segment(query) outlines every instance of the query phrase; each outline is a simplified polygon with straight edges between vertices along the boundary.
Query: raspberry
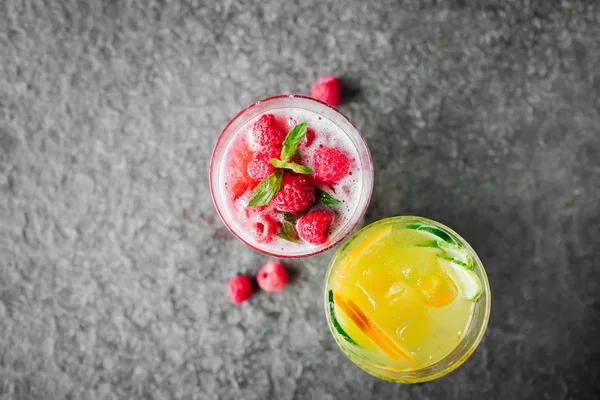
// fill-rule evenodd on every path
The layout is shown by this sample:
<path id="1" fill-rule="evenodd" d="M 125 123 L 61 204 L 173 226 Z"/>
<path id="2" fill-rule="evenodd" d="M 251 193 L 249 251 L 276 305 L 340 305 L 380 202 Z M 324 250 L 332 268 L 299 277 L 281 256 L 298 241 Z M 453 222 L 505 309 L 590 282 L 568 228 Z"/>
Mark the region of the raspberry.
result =
<path id="1" fill-rule="evenodd" d="M 266 292 L 274 292 L 283 290 L 287 284 L 289 279 L 287 272 L 281 263 L 273 261 L 270 261 L 260 268 L 256 278 L 259 287 Z"/>
<path id="2" fill-rule="evenodd" d="M 274 206 L 280 211 L 294 213 L 302 211 L 309 207 L 314 202 L 314 187 L 308 182 L 304 176 L 290 173 L 285 173 L 280 190 L 277 193 L 273 198 Z"/>
<path id="3" fill-rule="evenodd" d="M 275 147 L 270 147 L 270 148 L 254 153 L 252 160 L 248 165 L 247 171 L 250 177 L 258 181 L 262 181 L 275 171 L 275 169 L 271 163 L 271 158 L 279 158 L 281 154 L 281 148 Z"/>
<path id="4" fill-rule="evenodd" d="M 234 304 L 238 305 L 242 303 L 252 296 L 252 284 L 250 280 L 247 276 L 243 275 L 238 275 L 230 280 L 228 284 L 228 288 L 231 299 Z"/>
<path id="5" fill-rule="evenodd" d="M 233 149 L 228 153 L 226 162 L 229 167 L 227 170 L 227 176 L 225 184 L 228 189 L 233 195 L 234 199 L 243 194 L 249 188 L 256 185 L 256 182 L 249 177 L 247 170 L 248 165 L 252 158 L 252 153 L 250 150 L 246 141 L 242 139 L 235 144 Z"/>
<path id="6" fill-rule="evenodd" d="M 318 245 L 323 244 L 327 241 L 327 237 L 325 233 L 328 227 L 334 218 L 330 213 L 323 211 L 312 211 L 298 219 L 297 224 L 297 229 L 300 237 L 309 243 Z"/>
<path id="7" fill-rule="evenodd" d="M 253 124 L 252 137 L 254 143 L 258 148 L 273 147 L 281 147 L 286 136 L 286 132 L 281 127 L 273 114 L 264 114 Z"/>
<path id="8" fill-rule="evenodd" d="M 316 188 L 321 189 L 327 185 L 322 182 L 318 180 L 314 174 L 309 174 L 305 176 L 307 180 L 312 186 Z"/>
<path id="9" fill-rule="evenodd" d="M 337 149 L 324 147 L 317 150 L 314 155 L 315 174 L 317 179 L 325 183 L 335 183 L 342 179 L 348 173 L 350 166 L 350 162 L 346 154 Z"/>
<path id="10" fill-rule="evenodd" d="M 273 240 L 273 239 L 278 232 L 279 222 L 275 220 L 269 215 L 262 215 L 258 220 L 254 222 L 252 227 L 253 231 L 253 237 L 260 243 L 267 243 Z"/>
<path id="11" fill-rule="evenodd" d="M 334 106 L 338 106 L 341 101 L 341 95 L 342 89 L 341 82 L 334 76 L 330 75 L 326 75 L 318 79 L 316 83 L 311 86 L 311 96 L 328 104 Z"/>
<path id="12" fill-rule="evenodd" d="M 305 147 L 310 147 L 314 140 L 316 135 L 314 130 L 311 128 L 307 128 L 307 130 L 305 138 L 302 139 L 301 144 L 302 145 Z"/>

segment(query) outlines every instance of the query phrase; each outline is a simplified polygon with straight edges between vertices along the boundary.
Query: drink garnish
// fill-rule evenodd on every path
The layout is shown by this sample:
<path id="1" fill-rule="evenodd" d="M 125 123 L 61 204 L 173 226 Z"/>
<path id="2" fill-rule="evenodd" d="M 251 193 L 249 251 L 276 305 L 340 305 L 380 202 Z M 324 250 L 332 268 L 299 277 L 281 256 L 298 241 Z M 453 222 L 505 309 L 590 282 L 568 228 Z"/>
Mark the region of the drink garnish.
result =
<path id="1" fill-rule="evenodd" d="M 287 169 L 299 174 L 312 174 L 313 170 L 303 165 L 292 162 L 284 162 L 278 159 L 274 158 L 269 161 L 274 167 L 283 169 Z"/>
<path id="2" fill-rule="evenodd" d="M 297 220 L 297 225 L 299 236 L 308 243 L 320 245 L 326 243 L 328 239 L 326 232 L 333 219 L 332 214 L 326 211 L 311 211 Z"/>
<path id="3" fill-rule="evenodd" d="M 464 266 L 453 261 L 449 261 L 446 271 L 447 273 L 455 283 L 459 290 L 459 293 L 466 299 L 472 301 L 477 301 L 483 292 L 482 284 L 478 276 L 473 270 L 465 268 Z"/>
<path id="4" fill-rule="evenodd" d="M 259 151 L 257 151 L 253 154 L 252 159 L 248 165 L 247 170 L 248 174 L 252 179 L 260 182 L 268 177 L 272 173 L 276 170 L 271 163 L 271 159 L 274 157 L 279 157 L 281 151 L 281 147 L 269 147 L 271 148 L 262 149 Z"/>
<path id="5" fill-rule="evenodd" d="M 454 239 L 447 233 L 435 227 L 421 223 L 407 225 L 406 228 L 420 232 L 425 237 L 430 239 L 416 246 L 421 247 L 430 247 L 439 249 L 443 253 L 437 256 L 443 260 L 452 261 L 461 265 L 465 268 L 469 269 L 473 269 L 473 261 L 471 256 L 460 247 Z"/>
<path id="6" fill-rule="evenodd" d="M 247 206 L 261 206 L 269 204 L 269 203 L 280 188 L 283 180 L 284 170 L 278 169 L 270 175 L 266 179 L 259 183 L 255 189 L 251 198 L 249 201 Z"/>
<path id="7" fill-rule="evenodd" d="M 458 288 L 462 297 L 468 300 L 473 301 L 478 300 L 483 291 L 480 279 L 473 270 L 473 259 L 465 250 L 461 248 L 451 236 L 447 233 L 438 228 L 420 223 L 407 225 L 407 228 L 415 230 L 427 235 L 433 239 L 431 243 L 424 244 L 423 247 L 435 247 L 443 252 L 437 256 L 446 267 L 446 271 Z"/>
<path id="8" fill-rule="evenodd" d="M 288 133 L 283 143 L 283 147 L 281 153 L 280 159 L 284 162 L 289 162 L 296 151 L 298 146 L 300 142 L 306 135 L 307 129 L 307 125 L 305 121 L 294 126 Z"/>
<path id="9" fill-rule="evenodd" d="M 300 243 L 299 237 L 293 224 L 285 218 L 282 222 L 279 233 L 276 235 L 280 238 L 290 242 L 296 243 Z"/>
<path id="10" fill-rule="evenodd" d="M 266 243 L 271 242 L 278 231 L 279 223 L 269 215 L 262 215 L 253 223 L 252 227 L 253 237 L 260 243 Z"/>
<path id="11" fill-rule="evenodd" d="M 251 136 L 254 146 L 261 148 L 276 147 L 280 148 L 285 138 L 285 132 L 281 127 L 273 114 L 264 114 L 254 123 Z"/>
<path id="12" fill-rule="evenodd" d="M 333 326 L 336 330 L 345 340 L 351 344 L 358 345 L 345 331 L 341 326 L 337 320 L 335 313 L 334 307 L 335 305 L 333 291 L 329 289 L 328 295 L 329 311 L 332 323 Z"/>
<path id="13" fill-rule="evenodd" d="M 421 223 L 415 223 L 413 224 L 407 224 L 406 227 L 408 229 L 413 229 L 418 231 L 427 232 L 432 235 L 441 240 L 449 244 L 456 244 L 455 240 L 448 234 L 442 230 L 438 228 L 428 225 Z"/>
<path id="14" fill-rule="evenodd" d="M 350 160 L 346 154 L 337 148 L 323 147 L 317 149 L 313 158 L 315 169 L 315 175 L 318 180 L 322 182 L 331 184 L 336 183 L 346 176 L 348 174 L 351 164 Z"/>
<path id="15" fill-rule="evenodd" d="M 347 301 L 337 294 L 334 293 L 333 296 L 335 303 L 372 342 L 376 345 L 390 358 L 394 359 L 405 358 L 411 365 L 415 361 L 412 356 L 403 350 L 383 333 L 380 328 L 369 319 L 351 299 Z"/>
<path id="16" fill-rule="evenodd" d="M 341 201 L 336 199 L 326 192 L 320 189 L 315 189 L 315 200 L 325 205 L 336 205 L 340 203 L 341 203 Z"/>
<path id="17" fill-rule="evenodd" d="M 285 172 L 284 177 L 279 190 L 272 199 L 272 202 L 278 211 L 293 213 L 298 213 L 303 211 L 310 207 L 314 202 L 314 186 L 302 175 Z"/>
<path id="18" fill-rule="evenodd" d="M 271 160 L 272 165 L 276 167 L 276 171 L 271 174 L 256 187 L 251 198 L 248 203 L 247 207 L 254 206 L 261 206 L 269 204 L 275 195 L 280 190 L 283 179 L 283 175 L 284 169 L 289 169 L 302 174 L 308 174 L 313 172 L 309 168 L 293 162 L 290 162 L 297 149 L 299 143 L 306 136 L 307 128 L 306 121 L 294 126 L 287 135 L 284 141 L 279 160 L 275 158 Z"/>
<path id="19" fill-rule="evenodd" d="M 379 241 L 387 237 L 392 231 L 392 226 L 388 225 L 380 230 L 374 234 L 367 240 L 358 246 L 351 252 L 345 257 L 344 264 L 348 264 L 356 258 L 357 260 L 366 249 L 375 244 Z"/>

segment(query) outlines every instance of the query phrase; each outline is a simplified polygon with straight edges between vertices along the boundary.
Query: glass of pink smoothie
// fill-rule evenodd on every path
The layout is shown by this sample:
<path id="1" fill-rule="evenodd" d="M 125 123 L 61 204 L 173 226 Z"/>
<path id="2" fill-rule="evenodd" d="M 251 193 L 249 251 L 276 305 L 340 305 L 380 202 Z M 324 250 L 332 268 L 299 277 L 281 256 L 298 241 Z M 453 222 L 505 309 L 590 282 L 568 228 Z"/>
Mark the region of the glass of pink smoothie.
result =
<path id="1" fill-rule="evenodd" d="M 362 136 L 347 118 L 337 110 L 320 101 L 300 95 L 280 95 L 256 102 L 243 110 L 229 122 L 220 135 L 213 151 L 210 167 L 210 190 L 216 209 L 227 228 L 238 238 L 252 248 L 268 255 L 281 258 L 294 258 L 310 256 L 324 251 L 336 245 L 349 235 L 359 223 L 369 203 L 373 185 L 373 167 L 369 150 Z M 306 135 L 300 142 L 290 162 L 305 167 L 301 175 L 290 169 L 281 169 L 283 184 L 280 190 L 286 194 L 277 194 L 266 204 L 259 206 L 247 206 L 262 180 L 252 178 L 257 175 L 253 170 L 249 172 L 249 165 L 265 151 L 256 141 L 257 126 L 264 120 L 274 121 L 278 129 L 287 134 L 298 124 L 306 123 Z M 327 168 L 316 155 L 332 153 L 337 154 L 342 153 L 348 161 L 343 178 L 336 177 L 334 182 L 323 182 L 317 172 Z M 310 185 L 315 195 L 299 212 L 289 212 L 283 204 L 285 200 L 297 204 L 293 196 L 295 192 L 285 183 L 294 180 L 303 182 L 302 196 L 307 193 L 306 185 Z M 321 239 L 315 240 L 308 236 L 312 229 L 321 230 L 324 223 L 311 217 L 328 214 L 326 228 Z M 279 149 L 269 152 L 268 159 L 279 156 Z"/>

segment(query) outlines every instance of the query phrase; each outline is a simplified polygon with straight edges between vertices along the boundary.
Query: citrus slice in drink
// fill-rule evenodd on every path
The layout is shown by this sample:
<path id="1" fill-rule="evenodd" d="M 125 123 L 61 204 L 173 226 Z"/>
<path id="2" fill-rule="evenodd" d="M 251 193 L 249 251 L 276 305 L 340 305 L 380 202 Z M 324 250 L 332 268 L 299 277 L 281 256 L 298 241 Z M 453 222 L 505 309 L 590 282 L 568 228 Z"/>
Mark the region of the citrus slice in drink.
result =
<path id="1" fill-rule="evenodd" d="M 372 255 L 373 251 L 378 245 L 383 243 L 388 236 L 392 233 L 392 225 L 383 228 L 368 239 L 361 243 L 344 256 L 340 262 L 339 270 L 335 278 L 334 287 L 338 287 L 343 286 L 344 280 L 352 275 L 352 268 L 360 261 L 367 258 Z"/>
<path id="2" fill-rule="evenodd" d="M 353 263 L 358 261 L 363 256 L 368 253 L 370 248 L 376 247 L 378 243 L 384 241 L 392 232 L 392 225 L 383 228 L 374 234 L 367 240 L 366 240 L 355 248 L 345 257 L 344 264 L 349 265 Z"/>
<path id="3" fill-rule="evenodd" d="M 392 359 L 398 359 L 402 358 L 406 360 L 410 363 L 414 362 L 413 357 L 401 348 L 397 343 L 393 341 L 370 319 L 363 312 L 351 299 L 344 299 L 337 294 L 333 294 L 334 302 L 346 316 L 350 318 L 353 324 L 369 338 L 371 342 Z"/>

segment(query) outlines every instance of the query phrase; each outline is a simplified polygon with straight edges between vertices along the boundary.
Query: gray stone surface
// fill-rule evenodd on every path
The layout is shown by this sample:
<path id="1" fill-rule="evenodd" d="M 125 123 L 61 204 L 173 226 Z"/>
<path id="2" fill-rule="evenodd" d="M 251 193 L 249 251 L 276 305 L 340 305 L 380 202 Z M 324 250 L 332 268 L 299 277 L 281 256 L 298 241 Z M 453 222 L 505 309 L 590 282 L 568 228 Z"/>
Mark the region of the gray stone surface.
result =
<path id="1" fill-rule="evenodd" d="M 225 1 L 28 1 L 2 0 L 0 8 L 0 399 L 516 399 L 594 399 L 600 391 L 600 9 L 596 1 L 495 0 L 469 1 Z M 226 232 L 217 217 L 208 193 L 207 166 L 211 149 L 222 127 L 237 111 L 255 100 L 279 93 L 307 93 L 310 83 L 326 72 L 341 75 L 354 93 L 341 108 L 363 132 L 374 155 L 376 174 L 374 196 L 365 222 L 400 214 L 421 214 L 452 226 L 475 246 L 487 268 L 493 293 L 493 310 L 487 336 L 465 366 L 436 382 L 411 386 L 391 384 L 364 374 L 340 353 L 328 331 L 321 302 L 322 279 L 331 253 L 287 263 L 295 278 L 283 294 L 259 294 L 239 308 L 230 305 L 225 282 L 238 271 L 254 272 L 267 258 L 245 247 Z"/>

